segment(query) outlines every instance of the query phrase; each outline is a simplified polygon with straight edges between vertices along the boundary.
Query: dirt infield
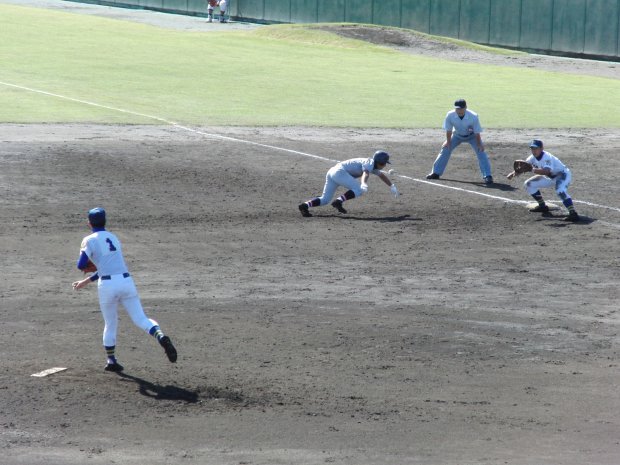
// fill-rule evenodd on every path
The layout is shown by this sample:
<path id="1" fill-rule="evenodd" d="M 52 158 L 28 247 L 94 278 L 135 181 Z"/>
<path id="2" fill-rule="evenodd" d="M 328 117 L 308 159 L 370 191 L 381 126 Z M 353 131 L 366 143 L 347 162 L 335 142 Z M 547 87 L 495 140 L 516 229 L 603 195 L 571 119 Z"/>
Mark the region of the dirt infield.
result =
<path id="1" fill-rule="evenodd" d="M 514 465 L 616 465 L 620 463 L 618 266 L 620 130 L 489 130 L 484 134 L 497 185 L 484 187 L 469 146 L 456 150 L 442 181 L 425 181 L 441 141 L 442 129 L 382 130 L 295 128 L 197 128 L 201 134 L 168 126 L 0 125 L 1 233 L 4 257 L 1 284 L 3 332 L 0 367 L 0 463 L 10 465 L 136 464 L 309 465 L 319 464 Z M 75 267 L 81 238 L 87 234 L 85 211 L 98 204 L 108 210 L 110 230 L 118 234 L 147 312 L 176 342 L 180 360 L 172 366 L 154 340 L 140 332 L 122 312 L 117 353 L 126 370 L 120 375 L 104 372 L 105 354 L 101 346 L 102 322 L 94 286 L 75 293 L 70 284 L 82 276 Z M 574 225 L 562 221 L 562 209 L 547 217 L 529 213 L 522 202 L 530 200 L 519 182 L 504 181 L 513 159 L 527 154 L 527 141 L 537 136 L 574 171 L 570 192 L 584 221 Z M 341 215 L 329 206 L 314 210 L 315 218 L 301 218 L 296 204 L 320 192 L 331 161 L 372 154 L 377 148 L 390 151 L 397 174 L 393 177 L 403 195 L 397 201 L 377 178 L 371 179 L 369 195 L 348 203 L 349 214 Z M 67 367 L 63 372 L 39 379 L 30 375 L 52 367 Z M 547 200 L 558 201 L 552 191 L 546 191 Z"/>
<path id="2" fill-rule="evenodd" d="M 531 214 L 521 205 L 444 188 L 450 186 L 513 200 L 528 200 L 518 183 L 486 188 L 479 182 L 474 157 L 465 149 L 455 152 L 445 179 L 433 184 L 395 177 L 403 196 L 396 202 L 375 178 L 368 196 L 350 202 L 348 216 L 339 215 L 328 205 L 307 220 L 300 217 L 296 203 L 320 191 L 329 162 L 302 155 L 159 127 L 1 125 L 0 144 L 4 257 L 2 293 L 4 338 L 1 363 L 0 448 L 7 464 L 152 463 L 281 464 L 615 464 L 620 456 L 618 410 L 618 234 L 620 211 L 577 204 L 585 222 L 567 225 L 559 218 Z M 160 348 L 122 315 L 118 347 L 125 375 L 103 373 L 102 324 L 94 288 L 73 292 L 69 283 L 80 276 L 75 267 L 80 240 L 86 234 L 85 211 L 102 204 L 109 212 L 109 228 L 119 234 L 146 308 L 174 338 L 181 357 L 176 365 L 169 364 Z M 338 159 L 372 153 L 377 147 L 390 150 L 399 173 L 419 180 L 428 171 L 437 147 L 437 131 L 204 128 L 209 132 Z M 574 169 L 573 198 L 617 208 L 618 134 L 548 134 L 540 136 Z M 497 179 L 533 133 L 490 131 L 486 136 Z M 57 365 L 69 369 L 44 379 L 29 375 Z"/>

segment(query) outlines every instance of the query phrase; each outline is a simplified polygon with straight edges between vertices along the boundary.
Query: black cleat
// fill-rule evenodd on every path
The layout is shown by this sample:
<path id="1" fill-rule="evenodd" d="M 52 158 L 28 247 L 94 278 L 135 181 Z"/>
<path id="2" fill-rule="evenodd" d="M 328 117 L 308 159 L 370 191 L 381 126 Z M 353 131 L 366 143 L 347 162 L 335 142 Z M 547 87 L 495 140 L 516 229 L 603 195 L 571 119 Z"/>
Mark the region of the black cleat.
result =
<path id="1" fill-rule="evenodd" d="M 109 363 L 105 366 L 104 371 L 115 372 L 122 372 L 124 368 L 123 366 L 116 362 L 117 363 Z"/>
<path id="2" fill-rule="evenodd" d="M 307 204 L 305 203 L 303 203 L 298 205 L 298 207 L 303 217 L 312 217 L 312 215 L 309 211 L 309 208 Z"/>
<path id="3" fill-rule="evenodd" d="M 484 177 L 484 183 L 487 185 L 492 185 L 493 183 L 493 177 L 491 176 L 488 176 Z"/>
<path id="4" fill-rule="evenodd" d="M 331 203 L 332 207 L 336 208 L 340 213 L 345 214 L 347 213 L 347 210 L 343 208 L 343 203 L 341 200 L 337 199 L 338 200 L 335 200 Z"/>
<path id="5" fill-rule="evenodd" d="M 550 211 L 549 207 L 545 204 L 541 205 L 539 205 L 529 210 L 530 212 L 539 213 L 549 213 Z"/>
<path id="6" fill-rule="evenodd" d="M 160 341 L 159 340 L 160 344 L 164 349 L 166 354 L 170 362 L 174 363 L 177 359 L 177 352 L 169 337 L 167 336 L 163 336 Z"/>
<path id="7" fill-rule="evenodd" d="M 571 222 L 577 222 L 580 220 L 579 216 L 576 211 L 570 211 L 568 215 L 564 218 L 564 221 Z"/>
<path id="8" fill-rule="evenodd" d="M 427 179 L 433 180 L 440 179 L 440 176 L 438 174 L 434 173 L 431 173 L 427 175 L 426 178 Z"/>

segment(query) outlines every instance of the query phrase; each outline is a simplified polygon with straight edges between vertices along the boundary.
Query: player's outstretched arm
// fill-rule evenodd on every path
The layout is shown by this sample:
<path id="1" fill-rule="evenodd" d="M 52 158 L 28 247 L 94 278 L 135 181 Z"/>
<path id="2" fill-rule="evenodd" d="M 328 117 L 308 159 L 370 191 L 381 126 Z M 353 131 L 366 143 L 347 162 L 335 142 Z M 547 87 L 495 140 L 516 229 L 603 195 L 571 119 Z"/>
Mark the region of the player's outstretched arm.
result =
<path id="1" fill-rule="evenodd" d="M 91 281 L 90 277 L 88 277 L 82 280 L 73 282 L 72 285 L 74 290 L 78 290 L 81 289 L 89 284 Z"/>

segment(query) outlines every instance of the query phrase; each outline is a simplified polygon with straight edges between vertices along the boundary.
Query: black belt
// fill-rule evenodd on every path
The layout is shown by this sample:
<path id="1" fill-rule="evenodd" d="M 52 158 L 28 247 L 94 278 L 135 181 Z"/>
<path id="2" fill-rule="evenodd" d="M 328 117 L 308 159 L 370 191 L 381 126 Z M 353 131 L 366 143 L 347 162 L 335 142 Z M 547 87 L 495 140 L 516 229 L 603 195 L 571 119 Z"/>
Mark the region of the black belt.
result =
<path id="1" fill-rule="evenodd" d="M 105 275 L 100 277 L 101 280 L 111 280 L 111 275 Z M 121 275 L 125 278 L 126 278 L 130 277 L 130 273 L 126 272 Z"/>
<path id="2" fill-rule="evenodd" d="M 463 138 L 470 137 L 474 134 L 461 135 L 457 134 L 458 136 Z"/>

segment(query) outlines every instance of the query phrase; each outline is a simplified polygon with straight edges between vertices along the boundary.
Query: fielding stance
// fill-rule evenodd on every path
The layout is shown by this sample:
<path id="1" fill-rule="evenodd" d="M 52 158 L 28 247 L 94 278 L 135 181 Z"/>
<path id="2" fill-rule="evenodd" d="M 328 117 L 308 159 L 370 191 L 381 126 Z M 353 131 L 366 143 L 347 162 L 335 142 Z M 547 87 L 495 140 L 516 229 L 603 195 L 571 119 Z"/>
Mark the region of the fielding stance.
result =
<path id="1" fill-rule="evenodd" d="M 564 220 L 574 222 L 579 221 L 579 217 L 574 207 L 572 199 L 568 194 L 567 189 L 571 181 L 572 177 L 570 169 L 565 165 L 556 157 L 550 153 L 543 150 L 543 141 L 535 139 L 529 144 L 532 154 L 524 161 L 531 165 L 531 171 L 536 175 L 525 181 L 524 186 L 527 191 L 539 204 L 530 210 L 532 212 L 549 213 L 549 208 L 545 202 L 539 189 L 542 188 L 555 187 L 556 193 L 568 210 L 568 215 Z M 520 174 L 516 170 L 507 175 L 507 179 L 511 179 Z"/>
<path id="2" fill-rule="evenodd" d="M 123 257 L 120 241 L 115 235 L 105 230 L 106 216 L 104 208 L 93 208 L 88 213 L 88 218 L 92 233 L 84 238 L 81 245 L 77 267 L 85 272 L 93 270 L 94 274 L 82 280 L 73 283 L 73 290 L 79 290 L 94 281 L 98 281 L 98 291 L 100 307 L 105 323 L 103 334 L 103 344 L 107 354 L 107 360 L 106 371 L 119 372 L 124 369 L 118 362 L 115 356 L 115 352 L 118 318 L 117 308 L 119 303 L 123 305 L 135 325 L 157 338 L 158 342 L 163 347 L 170 362 L 177 362 L 177 352 L 169 337 L 164 335 L 157 322 L 148 318 L 144 313 L 138 293 L 133 280 L 129 273 Z"/>
<path id="3" fill-rule="evenodd" d="M 309 207 L 314 207 L 323 206 L 330 202 L 338 186 L 342 186 L 349 189 L 330 204 L 341 213 L 345 214 L 348 212 L 343 208 L 343 203 L 348 200 L 359 197 L 368 191 L 368 182 L 370 173 L 379 176 L 386 185 L 390 186 L 391 191 L 394 196 L 398 197 L 399 193 L 396 187 L 385 174 L 381 170 L 389 163 L 389 154 L 383 151 L 377 151 L 372 158 L 355 158 L 340 162 L 329 170 L 326 175 L 326 179 L 322 195 L 300 204 L 298 207 L 303 217 L 311 217 L 312 215 L 309 211 Z"/>
<path id="4" fill-rule="evenodd" d="M 215 7 L 219 5 L 220 13 L 220 17 L 219 21 L 222 23 L 228 22 L 226 20 L 226 7 L 227 3 L 226 0 L 207 0 L 207 22 L 213 22 L 213 12 Z"/>
<path id="5" fill-rule="evenodd" d="M 448 112 L 443 123 L 443 128 L 446 132 L 446 139 L 433 165 L 432 171 L 425 177 L 428 179 L 439 179 L 443 174 L 446 168 L 452 153 L 461 143 L 465 142 L 469 143 L 477 156 L 480 169 L 484 183 L 488 185 L 493 184 L 490 161 L 483 144 L 481 137 L 482 128 L 477 114 L 467 109 L 466 100 L 460 99 L 454 102 L 454 110 Z"/>

